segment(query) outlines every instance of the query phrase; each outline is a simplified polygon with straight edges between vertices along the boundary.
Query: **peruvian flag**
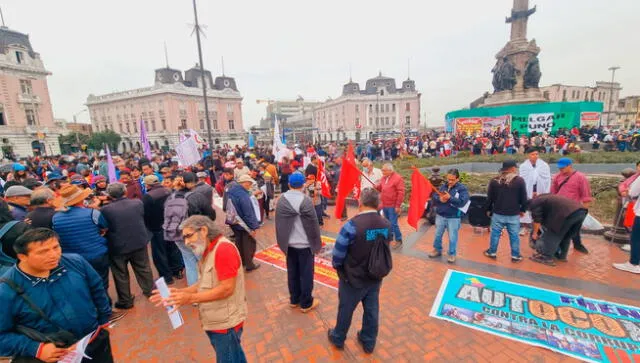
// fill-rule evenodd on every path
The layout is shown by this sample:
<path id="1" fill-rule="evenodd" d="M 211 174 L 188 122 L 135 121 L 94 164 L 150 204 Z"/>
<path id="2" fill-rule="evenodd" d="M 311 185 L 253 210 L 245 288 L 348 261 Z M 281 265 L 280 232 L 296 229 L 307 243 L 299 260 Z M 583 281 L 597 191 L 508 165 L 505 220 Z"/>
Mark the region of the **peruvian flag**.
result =
<path id="1" fill-rule="evenodd" d="M 336 202 L 335 214 L 336 218 L 341 218 L 345 203 L 346 198 L 351 192 L 355 198 L 358 199 L 360 192 L 360 176 L 361 174 L 355 163 L 355 158 L 353 146 L 350 141 L 348 148 L 347 153 L 343 160 L 338 184 Z"/>
<path id="2" fill-rule="evenodd" d="M 324 168 L 324 162 L 323 160 L 319 158 L 318 161 L 318 169 L 317 173 L 316 180 L 320 181 L 322 188 L 321 193 L 324 197 L 328 198 L 332 198 L 331 190 L 329 182 L 328 182 Z"/>
<path id="3" fill-rule="evenodd" d="M 425 210 L 425 206 L 430 197 L 433 192 L 438 192 L 424 175 L 422 175 L 418 169 L 415 167 L 411 179 L 411 183 L 412 187 L 409 206 L 407 219 L 409 225 L 413 227 L 417 230 L 418 228 L 418 222 L 422 216 Z"/>

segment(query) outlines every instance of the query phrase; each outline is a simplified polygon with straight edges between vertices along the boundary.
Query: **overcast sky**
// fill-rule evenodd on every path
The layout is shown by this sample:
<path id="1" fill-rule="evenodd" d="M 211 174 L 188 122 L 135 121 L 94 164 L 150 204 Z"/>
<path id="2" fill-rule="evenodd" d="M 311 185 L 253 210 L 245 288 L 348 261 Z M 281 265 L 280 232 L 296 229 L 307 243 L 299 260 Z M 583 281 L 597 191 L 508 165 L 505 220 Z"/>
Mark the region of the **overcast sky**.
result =
<path id="1" fill-rule="evenodd" d="M 398 83 L 407 78 L 409 59 L 411 76 L 422 93 L 422 109 L 430 125 L 442 124 L 446 112 L 464 107 L 490 89 L 495 55 L 508 41 L 510 26 L 504 22 L 512 6 L 512 0 L 393 0 L 325 0 L 321 1 L 281 0 L 204 1 L 199 0 L 200 22 L 207 26 L 203 40 L 205 66 L 218 76 L 222 72 L 220 58 L 224 56 L 226 74 L 234 77 L 243 96 L 243 115 L 246 127 L 256 125 L 265 112 L 265 105 L 256 105 L 256 99 L 295 99 L 299 94 L 310 101 L 338 97 L 348 78 L 351 63 L 353 80 L 362 84 L 379 73 L 396 78 Z M 186 70 L 197 62 L 196 39 L 191 34 L 193 19 L 191 0 L 0 0 L 7 27 L 29 34 L 34 49 L 40 53 L 48 70 L 52 72 L 49 82 L 55 117 L 69 120 L 81 110 L 88 94 L 100 94 L 153 85 L 155 69 L 165 66 L 163 42 L 167 42 L 170 67 Z M 557 83 L 594 86 L 596 80 L 609 80 L 611 75 L 607 68 L 613 65 L 621 66 L 615 77 L 623 84 L 622 96 L 640 94 L 640 49 L 637 38 L 640 0 L 530 0 L 531 6 L 538 5 L 538 12 L 530 18 L 528 38 L 535 38 L 541 50 L 542 85 Z M 88 121 L 88 113 L 83 113 L 77 119 Z"/>

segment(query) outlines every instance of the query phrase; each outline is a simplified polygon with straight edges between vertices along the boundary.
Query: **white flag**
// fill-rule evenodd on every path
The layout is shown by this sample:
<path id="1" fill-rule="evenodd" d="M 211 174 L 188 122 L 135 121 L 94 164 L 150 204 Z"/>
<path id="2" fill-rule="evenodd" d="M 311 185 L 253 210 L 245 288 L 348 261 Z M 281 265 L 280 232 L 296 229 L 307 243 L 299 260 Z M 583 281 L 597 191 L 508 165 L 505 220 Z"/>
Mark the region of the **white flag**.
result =
<path id="1" fill-rule="evenodd" d="M 277 116 L 273 116 L 275 117 L 274 128 L 274 133 L 273 148 L 272 152 L 275 157 L 277 162 L 281 161 L 282 157 L 289 156 L 290 152 L 282 142 L 278 123 Z"/>

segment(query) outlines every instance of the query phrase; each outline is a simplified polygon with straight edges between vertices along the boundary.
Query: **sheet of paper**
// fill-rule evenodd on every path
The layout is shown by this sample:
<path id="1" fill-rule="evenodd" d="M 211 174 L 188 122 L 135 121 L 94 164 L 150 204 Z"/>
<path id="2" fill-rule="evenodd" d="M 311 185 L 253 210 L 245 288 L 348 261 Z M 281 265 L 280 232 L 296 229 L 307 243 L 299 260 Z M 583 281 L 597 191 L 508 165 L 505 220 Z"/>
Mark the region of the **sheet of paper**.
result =
<path id="1" fill-rule="evenodd" d="M 172 313 L 168 313 L 173 309 L 173 306 L 166 307 L 169 317 L 173 329 L 177 329 L 184 324 L 183 318 L 178 310 Z M 160 278 L 154 282 L 162 298 L 168 298 L 170 293 L 169 294 L 169 289 L 163 277 Z"/>
<path id="2" fill-rule="evenodd" d="M 80 341 L 79 340 L 76 344 L 75 350 L 70 352 L 63 357 L 58 363 L 81 363 L 83 358 L 91 359 L 91 357 L 87 356 L 85 352 L 91 338 L 96 332 L 95 331 L 83 337 Z"/>

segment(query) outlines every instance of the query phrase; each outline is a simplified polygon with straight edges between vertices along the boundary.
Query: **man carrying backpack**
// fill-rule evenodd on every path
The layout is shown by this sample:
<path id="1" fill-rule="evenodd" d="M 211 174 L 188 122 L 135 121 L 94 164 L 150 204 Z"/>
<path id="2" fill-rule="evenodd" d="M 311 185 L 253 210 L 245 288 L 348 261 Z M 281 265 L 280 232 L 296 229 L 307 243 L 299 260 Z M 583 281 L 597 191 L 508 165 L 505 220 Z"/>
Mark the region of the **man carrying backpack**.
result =
<path id="1" fill-rule="evenodd" d="M 209 202 L 202 194 L 193 192 L 193 190 L 198 180 L 194 173 L 188 172 L 183 174 L 181 179 L 177 176 L 175 184 L 179 186 L 176 191 L 169 197 L 168 197 L 164 207 L 164 220 L 163 227 L 165 240 L 175 242 L 179 249 L 182 255 L 186 271 L 187 283 L 190 286 L 197 282 L 198 277 L 197 266 L 198 259 L 191 249 L 185 245 L 182 235 L 179 229 L 180 224 L 189 217 L 193 215 L 204 215 L 215 221 L 216 213 Z"/>
<path id="2" fill-rule="evenodd" d="M 379 296 L 382 278 L 390 272 L 391 266 L 391 253 L 389 247 L 391 239 L 391 223 L 379 214 L 377 209 L 380 203 L 380 197 L 378 192 L 371 188 L 365 188 L 360 195 L 360 212 L 343 226 L 336 240 L 333 252 L 333 266 L 337 270 L 339 278 L 339 302 L 336 326 L 328 331 L 328 338 L 331 344 L 340 349 L 344 349 L 344 342 L 351 323 L 353 313 L 357 305 L 362 302 L 364 311 L 362 328 L 357 334 L 358 341 L 366 353 L 372 353 L 375 347 L 379 323 Z"/>

